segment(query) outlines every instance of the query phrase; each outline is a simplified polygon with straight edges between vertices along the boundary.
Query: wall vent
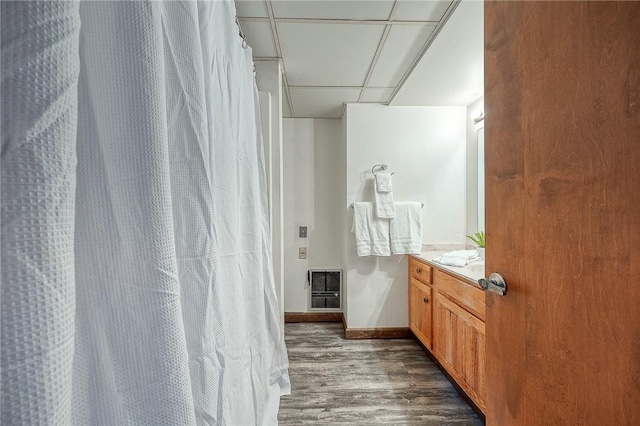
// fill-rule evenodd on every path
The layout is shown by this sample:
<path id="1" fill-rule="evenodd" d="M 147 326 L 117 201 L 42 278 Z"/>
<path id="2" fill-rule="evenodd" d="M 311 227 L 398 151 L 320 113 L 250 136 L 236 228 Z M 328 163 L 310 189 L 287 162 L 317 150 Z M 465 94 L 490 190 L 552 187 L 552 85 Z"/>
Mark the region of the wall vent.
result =
<path id="1" fill-rule="evenodd" d="M 309 281 L 311 289 L 310 293 L 310 310 L 315 311 L 342 311 L 342 270 L 317 270 L 309 270 Z"/>

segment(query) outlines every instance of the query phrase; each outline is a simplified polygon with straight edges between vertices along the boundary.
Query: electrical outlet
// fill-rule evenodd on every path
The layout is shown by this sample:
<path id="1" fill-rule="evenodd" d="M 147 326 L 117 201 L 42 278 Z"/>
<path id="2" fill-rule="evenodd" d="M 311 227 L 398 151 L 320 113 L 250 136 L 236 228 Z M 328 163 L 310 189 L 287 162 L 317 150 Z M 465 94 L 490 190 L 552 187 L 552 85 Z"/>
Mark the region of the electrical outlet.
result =
<path id="1" fill-rule="evenodd" d="M 300 226 L 299 229 L 299 238 L 307 238 L 307 226 Z"/>
<path id="2" fill-rule="evenodd" d="M 307 247 L 299 247 L 299 259 L 306 259 L 307 257 Z"/>

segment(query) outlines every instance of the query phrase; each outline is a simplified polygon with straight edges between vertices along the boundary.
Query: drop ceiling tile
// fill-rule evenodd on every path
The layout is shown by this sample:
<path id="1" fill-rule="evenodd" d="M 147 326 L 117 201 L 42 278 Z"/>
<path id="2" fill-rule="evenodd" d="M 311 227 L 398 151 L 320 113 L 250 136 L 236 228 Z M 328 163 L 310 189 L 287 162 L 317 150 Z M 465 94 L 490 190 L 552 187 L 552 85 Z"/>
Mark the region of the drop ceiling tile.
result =
<path id="1" fill-rule="evenodd" d="M 392 27 L 385 42 L 384 46 L 372 73 L 371 77 L 368 83 L 369 86 L 388 87 L 395 87 L 409 67 L 424 45 L 426 41 L 433 31 L 435 25 L 418 26 L 408 25 L 398 25 Z"/>
<path id="2" fill-rule="evenodd" d="M 277 52 L 271 30 L 270 24 L 267 22 L 256 22 L 241 20 L 240 18 L 240 24 L 246 38 L 247 43 L 251 46 L 254 58 L 263 57 L 277 57 Z"/>
<path id="3" fill-rule="evenodd" d="M 484 88 L 484 7 L 482 2 L 470 1 L 462 1 L 457 7 L 427 51 L 390 103 L 395 106 L 414 105 L 465 106 L 482 95 Z"/>
<path id="4" fill-rule="evenodd" d="M 383 103 L 388 101 L 394 89 L 371 89 L 367 88 L 369 89 L 365 89 L 360 100 L 362 102 L 381 102 Z"/>
<path id="5" fill-rule="evenodd" d="M 348 102 L 356 102 L 360 93 L 360 89 L 354 88 L 324 88 L 290 87 L 290 91 L 293 105 L 296 117 L 333 118 L 340 118 L 342 110 L 343 103 Z"/>
<path id="6" fill-rule="evenodd" d="M 272 4 L 275 18 L 339 19 L 370 20 L 387 20 L 394 4 L 394 0 L 349 0 L 345 1 L 325 0 L 272 0 Z"/>
<path id="7" fill-rule="evenodd" d="M 288 84 L 302 86 L 359 86 L 363 83 L 385 26 L 383 25 L 310 24 L 291 23 L 278 23 L 277 25 L 283 59 L 287 72 Z"/>
<path id="8" fill-rule="evenodd" d="M 451 0 L 442 0 L 438 1 L 430 0 L 398 0 L 398 6 L 393 20 L 426 21 L 437 21 L 441 20 L 446 10 L 452 2 Z"/>
<path id="9" fill-rule="evenodd" d="M 265 0 L 235 0 L 236 10 L 236 15 L 239 17 L 268 17 L 266 2 Z"/>

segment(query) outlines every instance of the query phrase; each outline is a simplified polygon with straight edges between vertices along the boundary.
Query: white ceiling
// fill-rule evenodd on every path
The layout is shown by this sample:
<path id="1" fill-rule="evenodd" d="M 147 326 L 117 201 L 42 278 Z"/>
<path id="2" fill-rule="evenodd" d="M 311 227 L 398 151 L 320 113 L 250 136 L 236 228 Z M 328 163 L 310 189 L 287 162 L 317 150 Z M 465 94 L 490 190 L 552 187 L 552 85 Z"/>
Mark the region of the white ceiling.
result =
<path id="1" fill-rule="evenodd" d="M 370 102 L 399 105 L 396 99 L 404 97 L 406 81 L 414 81 L 410 75 L 414 68 L 423 65 L 420 60 L 440 36 L 454 10 L 460 9 L 458 0 L 252 0 L 235 0 L 240 26 L 253 50 L 254 61 L 280 59 L 283 69 L 284 117 L 338 118 L 342 116 L 345 103 Z M 420 99 L 414 97 L 406 101 L 412 105 Z M 436 78 L 442 74 L 435 73 Z"/>
<path id="2" fill-rule="evenodd" d="M 389 105 L 416 106 L 424 105 L 437 106 L 447 105 L 451 106 L 468 105 L 484 94 L 484 6 L 482 1 L 463 1 L 456 9 L 406 81 Z"/>

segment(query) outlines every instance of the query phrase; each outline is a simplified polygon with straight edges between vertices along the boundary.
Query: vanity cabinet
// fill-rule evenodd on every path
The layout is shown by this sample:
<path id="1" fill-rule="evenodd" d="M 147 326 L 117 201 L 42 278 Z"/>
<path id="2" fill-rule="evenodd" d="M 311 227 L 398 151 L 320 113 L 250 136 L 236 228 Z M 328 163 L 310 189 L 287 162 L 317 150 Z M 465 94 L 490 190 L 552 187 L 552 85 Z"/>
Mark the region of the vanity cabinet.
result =
<path id="1" fill-rule="evenodd" d="M 442 293 L 437 291 L 435 298 L 433 323 L 434 327 L 435 341 L 433 352 L 441 364 L 467 394 L 484 413 L 485 407 L 485 323 Z"/>
<path id="2" fill-rule="evenodd" d="M 416 336 L 431 352 L 441 365 L 484 413 L 485 406 L 485 299 L 484 293 L 474 282 L 464 280 L 437 267 L 433 267 L 418 259 L 411 257 L 409 263 L 409 319 L 410 328 Z M 418 269 L 429 271 L 428 285 L 416 278 Z"/>

